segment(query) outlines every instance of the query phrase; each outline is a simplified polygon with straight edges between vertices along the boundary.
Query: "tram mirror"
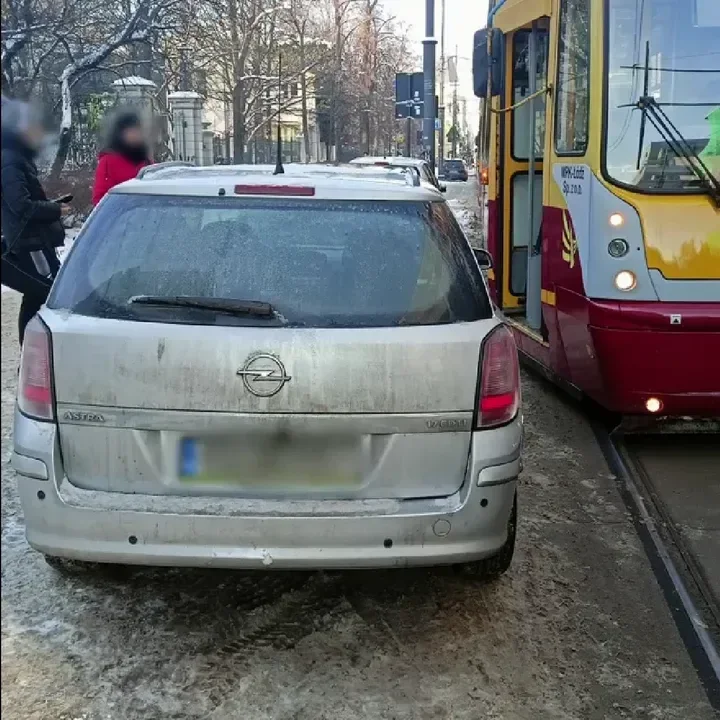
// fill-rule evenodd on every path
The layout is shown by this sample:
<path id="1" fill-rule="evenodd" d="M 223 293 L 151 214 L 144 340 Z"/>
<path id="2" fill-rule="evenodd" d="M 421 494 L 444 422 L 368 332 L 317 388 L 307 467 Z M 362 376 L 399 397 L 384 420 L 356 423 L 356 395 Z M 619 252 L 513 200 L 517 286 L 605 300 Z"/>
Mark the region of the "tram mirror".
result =
<path id="1" fill-rule="evenodd" d="M 473 71 L 474 93 L 476 97 L 483 98 L 487 98 L 488 70 L 488 65 L 489 59 L 488 55 L 487 30 L 484 29 L 476 32 L 474 37 L 473 58 Z"/>
<path id="2" fill-rule="evenodd" d="M 472 248 L 479 266 L 483 269 L 488 270 L 493 268 L 493 262 L 491 254 L 487 250 L 479 248 Z"/>
<path id="3" fill-rule="evenodd" d="M 503 90 L 502 59 L 503 36 L 500 30 L 494 28 L 489 31 L 485 29 L 477 31 L 474 37 L 473 60 L 473 71 L 474 93 L 477 97 L 486 98 L 488 91 L 488 72 L 490 68 L 490 88 L 492 96 L 501 95 Z"/>

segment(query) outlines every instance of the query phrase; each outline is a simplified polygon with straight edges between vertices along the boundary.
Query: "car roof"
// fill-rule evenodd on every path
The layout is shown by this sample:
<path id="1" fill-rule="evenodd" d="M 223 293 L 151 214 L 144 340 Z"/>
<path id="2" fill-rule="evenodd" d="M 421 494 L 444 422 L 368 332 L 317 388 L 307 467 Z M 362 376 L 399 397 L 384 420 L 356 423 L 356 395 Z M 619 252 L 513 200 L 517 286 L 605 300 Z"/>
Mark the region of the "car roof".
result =
<path id="1" fill-rule="evenodd" d="M 131 194 L 172 195 L 206 197 L 223 195 L 290 196 L 297 192 L 297 196 L 309 198 L 310 187 L 314 199 L 398 200 L 444 202 L 442 195 L 429 184 L 420 182 L 414 174 L 397 169 L 353 165 L 291 164 L 284 165 L 284 174 L 274 175 L 275 165 L 195 166 L 189 163 L 172 162 L 153 165 L 142 170 L 136 178 L 113 188 L 110 193 Z M 237 186 L 243 186 L 243 190 L 236 190 Z"/>
<path id="2" fill-rule="evenodd" d="M 355 166 L 372 165 L 381 166 L 384 164 L 397 167 L 419 167 L 427 163 L 423 159 L 400 156 L 388 156 L 384 157 L 376 156 L 361 156 L 350 161 L 350 164 Z"/>

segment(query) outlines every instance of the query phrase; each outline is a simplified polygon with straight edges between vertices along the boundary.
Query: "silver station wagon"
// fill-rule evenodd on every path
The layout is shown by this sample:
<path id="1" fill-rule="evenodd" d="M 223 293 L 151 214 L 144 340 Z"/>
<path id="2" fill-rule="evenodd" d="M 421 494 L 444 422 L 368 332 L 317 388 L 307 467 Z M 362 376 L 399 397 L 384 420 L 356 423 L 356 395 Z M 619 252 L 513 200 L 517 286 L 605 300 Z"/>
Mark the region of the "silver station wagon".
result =
<path id="1" fill-rule="evenodd" d="M 17 472 L 29 543 L 57 566 L 73 566 L 62 559 L 105 563 L 246 568 L 354 568 L 455 565 L 486 577 L 506 571 L 513 556 L 516 529 L 516 489 L 522 438 L 518 360 L 512 337 L 490 304 L 482 271 L 486 255 L 474 253 L 441 193 L 404 171 L 287 167 L 284 176 L 246 167 L 194 168 L 157 165 L 112 190 L 90 217 L 69 254 L 46 305 L 28 327 L 22 357 L 14 431 L 13 466 Z"/>

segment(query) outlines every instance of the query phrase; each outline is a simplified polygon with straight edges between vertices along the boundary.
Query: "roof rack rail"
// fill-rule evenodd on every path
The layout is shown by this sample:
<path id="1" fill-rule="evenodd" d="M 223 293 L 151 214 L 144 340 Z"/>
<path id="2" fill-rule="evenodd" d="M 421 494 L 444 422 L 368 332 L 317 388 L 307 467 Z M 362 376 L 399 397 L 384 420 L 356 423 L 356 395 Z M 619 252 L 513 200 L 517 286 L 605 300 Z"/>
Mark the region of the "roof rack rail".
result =
<path id="1" fill-rule="evenodd" d="M 178 167 L 196 167 L 196 164 L 186 161 L 167 161 L 146 166 L 140 170 L 137 176 L 137 179 L 144 179 L 149 175 L 167 168 Z"/>

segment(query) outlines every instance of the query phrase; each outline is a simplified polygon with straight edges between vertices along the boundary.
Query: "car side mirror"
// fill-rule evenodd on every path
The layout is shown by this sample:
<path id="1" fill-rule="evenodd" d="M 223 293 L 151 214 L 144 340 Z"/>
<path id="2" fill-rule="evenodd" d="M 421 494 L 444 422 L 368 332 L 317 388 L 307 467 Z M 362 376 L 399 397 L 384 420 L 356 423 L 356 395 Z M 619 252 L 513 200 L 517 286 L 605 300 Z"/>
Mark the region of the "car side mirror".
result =
<path id="1" fill-rule="evenodd" d="M 447 191 L 447 187 L 445 184 L 441 184 L 439 187 L 439 188 L 442 193 L 446 193 Z"/>
<path id="2" fill-rule="evenodd" d="M 481 269 L 488 270 L 493 268 L 493 260 L 491 254 L 487 250 L 479 248 L 473 248 L 474 255 Z"/>

